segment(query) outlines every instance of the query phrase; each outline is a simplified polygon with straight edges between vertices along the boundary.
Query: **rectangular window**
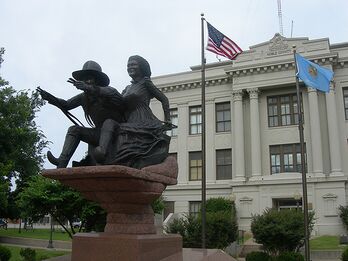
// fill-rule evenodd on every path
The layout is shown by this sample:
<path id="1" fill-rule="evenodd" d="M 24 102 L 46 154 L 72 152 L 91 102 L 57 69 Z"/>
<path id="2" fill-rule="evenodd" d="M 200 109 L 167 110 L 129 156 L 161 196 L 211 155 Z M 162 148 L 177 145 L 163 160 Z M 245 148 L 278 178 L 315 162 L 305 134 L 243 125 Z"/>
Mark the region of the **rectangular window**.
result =
<path id="1" fill-rule="evenodd" d="M 298 124 L 298 111 L 297 98 L 296 94 L 291 94 L 287 95 L 277 96 L 268 97 L 267 101 L 268 109 L 268 121 L 269 127 L 285 126 Z"/>
<path id="2" fill-rule="evenodd" d="M 193 181 L 196 180 L 201 180 L 202 178 L 202 153 L 200 152 L 189 152 L 189 180 Z"/>
<path id="3" fill-rule="evenodd" d="M 223 150 L 216 150 L 216 179 L 219 180 L 232 179 L 232 156 L 231 149 L 225 149 Z"/>
<path id="4" fill-rule="evenodd" d="M 343 88 L 343 93 L 344 103 L 345 115 L 345 119 L 348 120 L 348 86 L 347 88 Z"/>
<path id="5" fill-rule="evenodd" d="M 190 120 L 189 118 L 190 128 L 190 134 L 201 134 L 202 132 L 202 115 L 201 106 L 195 106 L 189 108 L 189 114 Z"/>
<path id="6" fill-rule="evenodd" d="M 193 215 L 197 217 L 199 215 L 201 207 L 201 202 L 199 201 L 193 201 L 189 202 L 189 214 L 192 215 Z"/>
<path id="7" fill-rule="evenodd" d="M 270 156 L 271 170 L 271 174 L 281 173 L 286 172 L 301 172 L 301 151 L 300 144 L 284 144 L 282 145 L 274 145 L 270 146 Z M 305 152 L 306 154 L 306 149 Z"/>
<path id="8" fill-rule="evenodd" d="M 175 107 L 174 109 L 170 109 L 170 120 L 172 124 L 178 126 L 178 111 Z M 174 128 L 174 129 L 167 131 L 167 135 L 173 137 L 173 136 L 177 136 L 177 132 L 178 128 Z"/>
<path id="9" fill-rule="evenodd" d="M 218 103 L 215 105 L 216 113 L 216 132 L 226 132 L 231 130 L 231 119 L 230 102 L 226 102 L 224 103 Z"/>

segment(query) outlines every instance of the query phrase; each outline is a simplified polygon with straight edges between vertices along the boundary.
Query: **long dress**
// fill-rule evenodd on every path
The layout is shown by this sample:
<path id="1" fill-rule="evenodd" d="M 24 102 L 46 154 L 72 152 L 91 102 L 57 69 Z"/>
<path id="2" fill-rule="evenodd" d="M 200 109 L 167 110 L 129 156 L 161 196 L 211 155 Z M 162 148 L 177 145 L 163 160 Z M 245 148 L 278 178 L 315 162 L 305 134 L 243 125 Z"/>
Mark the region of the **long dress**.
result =
<path id="1" fill-rule="evenodd" d="M 166 114 L 169 107 L 168 101 L 162 92 L 153 85 L 151 81 L 143 81 L 137 83 L 133 83 L 125 88 L 122 94 L 126 108 L 125 114 L 126 122 L 121 124 L 117 134 L 116 143 L 114 147 L 115 151 L 110 154 L 114 155 L 109 164 L 115 164 L 124 165 L 140 169 L 146 166 L 157 164 L 165 160 L 168 155 L 170 137 L 164 133 L 170 127 L 159 120 L 152 112 L 149 106 L 151 98 L 157 98 L 162 104 Z"/>

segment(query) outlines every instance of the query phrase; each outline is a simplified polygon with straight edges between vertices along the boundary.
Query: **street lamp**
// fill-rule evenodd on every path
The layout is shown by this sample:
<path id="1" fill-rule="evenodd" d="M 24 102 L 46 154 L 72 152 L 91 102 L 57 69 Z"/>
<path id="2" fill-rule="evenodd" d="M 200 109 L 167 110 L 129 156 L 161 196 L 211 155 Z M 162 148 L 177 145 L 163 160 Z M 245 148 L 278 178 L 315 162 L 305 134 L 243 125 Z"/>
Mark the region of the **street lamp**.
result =
<path id="1" fill-rule="evenodd" d="M 299 208 L 299 202 L 302 197 L 300 193 L 297 191 L 296 191 L 293 196 L 296 201 L 296 208 L 297 212 Z"/>
<path id="2" fill-rule="evenodd" d="M 49 242 L 47 248 L 54 248 L 53 246 L 53 242 L 52 238 L 53 228 L 52 215 L 50 215 L 50 235 Z"/>

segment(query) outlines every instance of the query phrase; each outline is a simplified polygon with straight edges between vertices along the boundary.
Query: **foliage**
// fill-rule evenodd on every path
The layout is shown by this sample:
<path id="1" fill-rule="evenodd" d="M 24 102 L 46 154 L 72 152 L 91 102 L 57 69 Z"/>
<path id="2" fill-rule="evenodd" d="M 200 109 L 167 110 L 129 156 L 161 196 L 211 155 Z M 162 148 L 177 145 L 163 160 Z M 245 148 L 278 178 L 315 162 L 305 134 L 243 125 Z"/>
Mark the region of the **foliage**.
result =
<path id="1" fill-rule="evenodd" d="M 2 261 L 6 261 L 10 260 L 11 256 L 11 252 L 10 249 L 4 246 L 0 245 L 0 260 Z"/>
<path id="2" fill-rule="evenodd" d="M 19 194 L 17 203 L 21 210 L 24 218 L 30 218 L 34 221 L 38 220 L 48 214 L 50 214 L 63 228 L 69 235 L 71 237 L 76 232 L 72 225 L 73 221 L 80 218 L 82 222 L 80 229 L 88 223 L 88 228 L 94 228 L 93 220 L 95 223 L 97 219 L 93 216 L 100 214 L 104 214 L 104 211 L 99 208 L 95 203 L 91 203 L 84 199 L 78 192 L 63 185 L 57 181 L 48 179 L 40 175 L 32 177 L 27 183 L 27 187 Z M 70 229 L 66 228 L 65 221 L 69 221 Z"/>
<path id="3" fill-rule="evenodd" d="M 16 91 L 13 87 L 9 86 L 9 83 L 0 77 L 0 168 L 0 216 L 4 217 L 8 216 L 7 210 L 8 200 L 8 196 L 10 192 L 10 182 L 11 178 L 16 177 L 17 189 L 21 190 L 23 184 L 29 177 L 38 173 L 43 162 L 43 157 L 42 150 L 48 144 L 35 122 L 35 115 L 43 104 L 43 100 L 39 96 L 38 92 L 20 91 Z M 0 48 L 0 68 L 3 61 L 4 48 Z"/>
<path id="4" fill-rule="evenodd" d="M 248 253 L 246 256 L 245 260 L 248 261 L 271 261 L 271 258 L 269 254 L 265 252 L 262 252 L 255 251 Z"/>
<path id="5" fill-rule="evenodd" d="M 295 252 L 282 252 L 284 253 L 280 253 L 276 258 L 275 261 L 304 261 L 304 257 L 301 253 Z"/>
<path id="6" fill-rule="evenodd" d="M 155 214 L 161 214 L 165 207 L 163 196 L 160 196 L 159 198 L 154 201 L 153 201 L 151 205 L 153 210 Z"/>
<path id="7" fill-rule="evenodd" d="M 339 206 L 339 215 L 343 223 L 347 230 L 348 230 L 348 206 Z"/>
<path id="8" fill-rule="evenodd" d="M 256 215 L 252 217 L 251 230 L 256 242 L 262 244 L 265 250 L 273 255 L 277 255 L 279 253 L 297 251 L 304 243 L 305 236 L 304 233 L 304 227 L 303 214 L 301 211 L 291 210 L 285 210 L 279 211 L 275 209 L 266 209 L 262 215 Z M 309 229 L 312 230 L 314 222 L 314 213 L 311 213 L 309 217 Z"/>
<path id="9" fill-rule="evenodd" d="M 69 253 L 68 251 L 64 251 L 56 250 L 53 251 L 48 249 L 35 249 L 37 256 L 37 260 L 46 260 L 52 257 L 55 257 L 67 254 Z M 20 254 L 21 247 L 13 246 L 7 246 L 8 249 L 10 249 L 12 255 L 10 260 L 18 261 L 19 260 L 23 260 Z"/>
<path id="10" fill-rule="evenodd" d="M 346 247 L 342 253 L 341 259 L 343 260 L 341 261 L 348 261 L 348 247 Z"/>
<path id="11" fill-rule="evenodd" d="M 25 261 L 36 261 L 36 251 L 34 249 L 28 248 L 23 248 L 20 250 L 20 254 L 24 260 Z"/>
<path id="12" fill-rule="evenodd" d="M 227 212 L 235 216 L 235 206 L 232 200 L 227 200 L 227 199 L 222 197 L 219 197 L 215 198 L 211 198 L 207 200 L 206 205 L 206 212 L 209 213 L 223 212 Z"/>
<path id="13" fill-rule="evenodd" d="M 210 208 L 206 208 L 206 248 L 218 248 L 222 249 L 228 246 L 231 242 L 235 241 L 238 227 L 237 228 L 236 217 L 232 215 L 234 207 L 234 203 L 226 199 L 220 198 L 219 200 L 211 199 L 207 200 L 207 205 Z M 165 229 L 169 233 L 179 233 L 183 238 L 183 247 L 194 248 L 201 247 L 201 243 L 202 233 L 201 235 L 202 225 L 201 216 L 197 217 L 191 215 L 187 215 L 175 220 Z"/>

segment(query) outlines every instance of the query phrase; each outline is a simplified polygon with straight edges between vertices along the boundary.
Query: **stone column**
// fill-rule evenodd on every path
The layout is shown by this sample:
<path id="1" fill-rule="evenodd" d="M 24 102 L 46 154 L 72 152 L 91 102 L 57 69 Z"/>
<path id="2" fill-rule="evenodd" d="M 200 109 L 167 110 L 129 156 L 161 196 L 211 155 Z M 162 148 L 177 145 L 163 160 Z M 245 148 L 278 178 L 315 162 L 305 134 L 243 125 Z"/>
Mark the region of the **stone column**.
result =
<path id="1" fill-rule="evenodd" d="M 248 90 L 250 101 L 250 117 L 251 139 L 251 153 L 252 175 L 252 179 L 256 179 L 261 176 L 261 146 L 260 127 L 259 104 L 259 91 L 257 88 L 253 88 Z"/>
<path id="2" fill-rule="evenodd" d="M 330 92 L 326 94 L 327 114 L 328 125 L 329 141 L 330 156 L 331 166 L 331 171 L 330 175 L 342 175 L 342 163 L 340 149 L 340 142 L 337 117 L 336 102 L 334 86 L 332 84 L 330 87 Z"/>
<path id="3" fill-rule="evenodd" d="M 189 114 L 188 105 L 189 104 L 186 103 L 182 104 L 178 104 L 178 136 L 177 157 L 178 165 L 181 166 L 189 166 L 188 158 L 187 143 L 188 136 L 189 130 Z M 184 168 L 179 168 L 178 179 L 178 183 L 180 184 L 184 183 L 184 184 L 188 182 L 188 167 L 182 167 Z"/>
<path id="4" fill-rule="evenodd" d="M 214 103 L 214 102 L 215 101 L 206 99 L 206 153 L 206 181 L 207 183 L 211 183 L 215 181 L 216 179 L 216 174 L 215 176 L 216 171 L 215 146 L 215 138 L 214 140 L 215 132 L 215 122 L 213 122 L 215 110 Z"/>
<path id="5" fill-rule="evenodd" d="M 244 134 L 243 111 L 243 107 L 242 102 L 243 90 L 237 90 L 232 92 L 234 113 L 233 122 L 234 136 L 233 159 L 233 163 L 235 166 L 235 170 L 236 174 L 234 180 L 237 181 L 245 181 L 245 172 L 244 149 Z"/>
<path id="6" fill-rule="evenodd" d="M 309 110 L 309 115 L 310 115 L 309 119 L 311 140 L 312 158 L 312 171 L 314 175 L 323 175 L 323 163 L 321 134 L 320 123 L 319 111 L 318 102 L 318 98 L 316 89 L 308 87 Z"/>

